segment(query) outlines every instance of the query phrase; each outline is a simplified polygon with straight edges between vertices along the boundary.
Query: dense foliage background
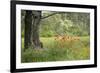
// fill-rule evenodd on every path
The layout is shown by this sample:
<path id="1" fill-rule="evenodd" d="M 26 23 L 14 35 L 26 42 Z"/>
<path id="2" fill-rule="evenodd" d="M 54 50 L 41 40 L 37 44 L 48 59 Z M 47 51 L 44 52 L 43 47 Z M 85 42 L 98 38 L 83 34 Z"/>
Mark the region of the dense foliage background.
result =
<path id="1" fill-rule="evenodd" d="M 41 18 L 41 22 L 40 25 L 41 23 L 40 28 L 40 36 L 43 37 L 49 37 L 57 35 L 63 35 L 78 36 L 88 36 L 90 33 L 89 29 L 90 31 L 90 21 L 89 17 L 90 19 L 90 14 L 88 13 L 71 12 L 56 12 L 46 11 L 42 11 L 42 17 L 48 16 L 49 15 L 55 13 L 55 14 L 46 18 L 42 19 Z M 25 12 L 23 9 L 22 14 L 22 28 L 24 28 L 24 22 Z M 24 29 L 22 29 L 23 33 L 22 33 L 24 36 Z"/>

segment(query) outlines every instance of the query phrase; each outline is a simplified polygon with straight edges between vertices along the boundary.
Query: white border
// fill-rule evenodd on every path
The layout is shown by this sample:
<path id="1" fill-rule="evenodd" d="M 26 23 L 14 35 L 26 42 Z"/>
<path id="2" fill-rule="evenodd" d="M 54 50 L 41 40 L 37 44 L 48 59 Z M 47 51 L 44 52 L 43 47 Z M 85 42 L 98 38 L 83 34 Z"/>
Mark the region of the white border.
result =
<path id="1" fill-rule="evenodd" d="M 47 67 L 62 66 L 68 66 L 77 65 L 81 65 L 94 64 L 94 9 L 90 9 L 78 8 L 61 7 L 44 6 L 27 5 L 16 5 L 16 68 L 19 69 L 28 68 L 32 68 Z M 90 60 L 86 60 L 74 61 L 64 61 L 50 62 L 45 62 L 31 63 L 21 63 L 21 36 L 20 38 L 21 34 L 21 9 L 32 10 L 44 10 L 53 11 L 57 11 L 61 12 L 59 11 L 64 12 L 84 12 L 88 13 L 86 12 L 90 13 L 90 25 L 91 23 L 90 28 L 90 32 L 91 30 L 90 35 L 90 49 L 91 47 L 90 54 Z"/>

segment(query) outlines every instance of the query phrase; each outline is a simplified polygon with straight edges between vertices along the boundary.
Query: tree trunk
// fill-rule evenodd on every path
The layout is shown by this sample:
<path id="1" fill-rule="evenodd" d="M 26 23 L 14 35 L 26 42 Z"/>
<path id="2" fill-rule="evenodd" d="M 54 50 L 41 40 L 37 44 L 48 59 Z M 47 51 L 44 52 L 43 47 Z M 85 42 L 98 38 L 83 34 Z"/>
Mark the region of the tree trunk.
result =
<path id="1" fill-rule="evenodd" d="M 43 48 L 43 44 L 44 43 L 40 42 L 39 35 L 39 28 L 41 19 L 48 18 L 48 17 L 53 15 L 58 13 L 54 13 L 49 15 L 45 17 L 41 17 L 42 15 L 41 11 L 36 11 L 26 10 L 25 21 L 25 26 L 24 39 L 24 48 L 26 49 L 30 47 L 31 46 L 36 49 L 38 49 Z"/>
<path id="2" fill-rule="evenodd" d="M 41 18 L 41 11 L 32 11 L 32 31 L 31 40 L 33 48 L 37 49 L 41 48 L 41 43 L 39 37 L 39 29 Z"/>
<path id="3" fill-rule="evenodd" d="M 32 11 L 26 10 L 25 20 L 25 24 L 24 37 L 24 47 L 25 49 L 29 48 L 29 47 L 31 44 L 31 32 L 32 20 Z"/>

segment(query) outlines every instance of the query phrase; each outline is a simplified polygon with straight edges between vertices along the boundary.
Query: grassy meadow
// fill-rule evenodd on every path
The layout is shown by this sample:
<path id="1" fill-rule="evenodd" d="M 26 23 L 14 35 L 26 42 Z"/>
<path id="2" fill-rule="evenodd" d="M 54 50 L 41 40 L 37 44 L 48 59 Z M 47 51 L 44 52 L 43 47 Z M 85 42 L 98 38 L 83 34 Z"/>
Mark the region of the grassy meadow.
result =
<path id="1" fill-rule="evenodd" d="M 85 37 L 79 37 L 79 39 L 70 39 L 63 41 L 55 40 L 55 37 L 49 37 L 45 38 L 47 37 L 42 37 L 40 38 L 41 42 L 43 42 L 44 49 L 31 49 L 31 47 L 27 50 L 24 52 L 22 48 L 22 53 L 23 51 L 22 56 L 22 62 L 38 62 L 53 61 L 62 61 L 77 60 L 85 60 L 90 58 L 90 48 L 89 43 L 90 45 L 89 38 L 88 36 L 83 36 Z M 23 49 L 24 47 L 24 39 L 22 39 L 22 47 Z"/>

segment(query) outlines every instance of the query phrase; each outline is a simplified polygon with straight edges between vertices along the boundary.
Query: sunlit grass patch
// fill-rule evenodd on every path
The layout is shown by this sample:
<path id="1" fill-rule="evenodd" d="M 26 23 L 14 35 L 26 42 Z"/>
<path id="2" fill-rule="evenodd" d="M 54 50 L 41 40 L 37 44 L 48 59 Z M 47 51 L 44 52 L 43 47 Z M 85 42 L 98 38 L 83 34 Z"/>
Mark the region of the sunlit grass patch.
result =
<path id="1" fill-rule="evenodd" d="M 43 44 L 43 49 L 34 49 L 30 48 L 25 51 L 25 53 L 22 49 L 22 62 L 39 62 L 54 61 L 61 61 L 76 60 L 85 60 L 90 58 L 90 42 L 89 37 L 80 37 L 80 40 L 65 41 L 63 42 L 55 40 L 54 37 L 48 37 L 50 38 L 42 37 L 40 39 Z M 23 39 L 22 42 L 22 46 L 24 42 L 24 41 Z"/>

